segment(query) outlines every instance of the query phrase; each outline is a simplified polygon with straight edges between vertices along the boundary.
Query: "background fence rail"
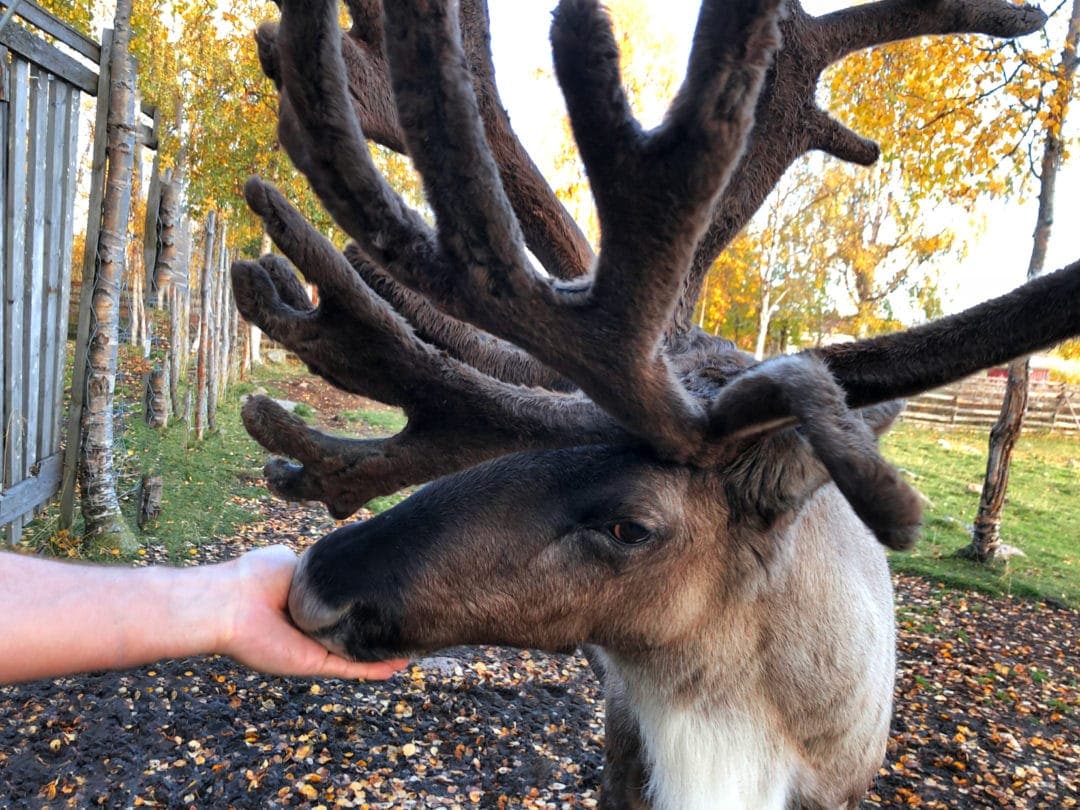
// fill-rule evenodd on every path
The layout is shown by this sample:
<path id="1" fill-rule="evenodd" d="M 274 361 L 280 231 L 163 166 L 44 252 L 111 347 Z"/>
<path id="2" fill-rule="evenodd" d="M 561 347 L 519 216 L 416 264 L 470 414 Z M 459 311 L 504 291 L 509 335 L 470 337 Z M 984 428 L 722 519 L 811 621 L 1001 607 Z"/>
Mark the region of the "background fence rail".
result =
<path id="1" fill-rule="evenodd" d="M 1005 388 L 1005 380 L 1001 378 L 975 377 L 909 399 L 902 416 L 904 420 L 941 425 L 990 429 L 999 415 Z M 1034 381 L 1030 383 L 1028 404 L 1024 420 L 1024 429 L 1051 431 L 1080 435 L 1080 386 L 1052 382 Z"/>

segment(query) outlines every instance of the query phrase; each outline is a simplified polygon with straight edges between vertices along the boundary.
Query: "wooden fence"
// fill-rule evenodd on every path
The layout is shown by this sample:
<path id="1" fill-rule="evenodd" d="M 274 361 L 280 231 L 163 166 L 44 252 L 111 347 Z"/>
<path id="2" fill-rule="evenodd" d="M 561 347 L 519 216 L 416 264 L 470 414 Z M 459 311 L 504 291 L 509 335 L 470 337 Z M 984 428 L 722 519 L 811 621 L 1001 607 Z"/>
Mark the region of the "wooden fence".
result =
<path id="1" fill-rule="evenodd" d="M 11 22 L 0 34 L 0 128 L 6 153 L 0 172 L 0 203 L 3 304 L 1 308 L 3 381 L 0 392 L 3 432 L 3 475 L 0 490 L 0 526 L 5 524 L 7 541 L 13 543 L 20 535 L 23 517 L 57 492 L 61 476 L 61 420 L 75 197 L 80 94 L 93 84 L 94 74 L 80 63 L 20 25 Z M 90 43 L 29 3 L 23 5 L 23 15 L 45 32 L 86 55 Z"/>
<path id="2" fill-rule="evenodd" d="M 1000 378 L 974 377 L 946 387 L 911 398 L 901 417 L 906 420 L 939 425 L 987 429 L 993 426 L 999 414 L 1005 390 L 1005 380 Z M 1050 431 L 1080 435 L 1080 386 L 1059 383 L 1034 381 L 1030 383 L 1028 404 L 1024 420 L 1024 429 Z"/>
<path id="3" fill-rule="evenodd" d="M 11 545 L 19 540 L 25 518 L 59 491 L 63 473 L 63 402 L 78 161 L 78 140 L 82 94 L 98 97 L 99 111 L 108 107 L 107 50 L 40 8 L 31 0 L 23 0 L 15 11 L 21 22 L 10 21 L 0 32 L 0 142 L 5 153 L 0 160 L 0 278 L 4 298 L 0 307 L 0 417 L 2 421 L 2 468 L 0 478 L 0 525 L 3 537 Z M 95 174 L 91 187 L 89 217 L 93 223 L 95 188 L 102 180 Z M 103 146 L 106 128 L 99 119 L 95 135 Z M 142 139 L 153 142 L 153 132 L 139 131 Z M 100 200 L 95 213 L 100 220 Z"/>

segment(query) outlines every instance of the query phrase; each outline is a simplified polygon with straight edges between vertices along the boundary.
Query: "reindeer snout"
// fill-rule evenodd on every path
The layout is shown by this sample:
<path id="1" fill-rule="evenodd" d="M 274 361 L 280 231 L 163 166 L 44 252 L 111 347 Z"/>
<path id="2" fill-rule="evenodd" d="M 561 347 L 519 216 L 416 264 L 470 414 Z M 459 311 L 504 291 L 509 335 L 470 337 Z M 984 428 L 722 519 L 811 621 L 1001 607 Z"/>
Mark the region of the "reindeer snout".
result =
<path id="1" fill-rule="evenodd" d="M 348 609 L 348 604 L 338 607 L 329 606 L 318 594 L 317 590 L 311 580 L 309 574 L 312 551 L 311 548 L 302 554 L 294 573 L 288 597 L 288 610 L 294 624 L 305 633 L 317 638 L 327 635 L 341 620 Z"/>
<path id="2" fill-rule="evenodd" d="M 288 610 L 293 621 L 298 628 L 332 651 L 355 660 L 376 661 L 394 657 L 403 650 L 400 629 L 401 605 L 397 595 L 378 585 L 386 573 L 370 560 L 354 561 L 351 566 L 333 553 L 333 544 L 327 546 L 325 540 L 308 550 L 302 555 L 293 576 L 288 599 Z"/>

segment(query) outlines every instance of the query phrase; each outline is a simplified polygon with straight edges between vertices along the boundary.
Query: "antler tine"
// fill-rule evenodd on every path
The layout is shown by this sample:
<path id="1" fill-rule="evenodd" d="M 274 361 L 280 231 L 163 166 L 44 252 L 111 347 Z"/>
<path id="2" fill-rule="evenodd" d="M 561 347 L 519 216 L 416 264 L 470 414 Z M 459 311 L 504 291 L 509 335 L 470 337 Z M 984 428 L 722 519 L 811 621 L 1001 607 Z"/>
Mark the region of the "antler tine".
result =
<path id="1" fill-rule="evenodd" d="M 866 165 L 877 160 L 878 145 L 845 127 L 816 106 L 814 99 L 819 75 L 829 64 L 856 49 L 922 35 L 953 33 L 983 33 L 999 36 L 1018 36 L 1037 30 L 1047 17 L 1035 7 L 1013 4 L 1007 0 L 888 0 L 856 6 L 817 18 L 807 15 L 797 0 L 789 0 L 786 17 L 780 23 L 782 43 L 759 99 L 754 129 L 750 133 L 746 153 L 713 211 L 710 225 L 700 242 L 673 320 L 675 330 L 687 331 L 707 272 L 718 255 L 753 216 L 785 171 L 800 155 L 816 148 L 840 159 Z"/>
<path id="2" fill-rule="evenodd" d="M 584 235 L 560 201 L 513 131 L 495 81 L 490 46 L 489 20 L 485 0 L 461 0 L 460 8 L 462 40 L 488 142 L 530 250 L 552 277 L 567 279 L 583 276 L 592 265 L 593 253 Z M 350 95 L 366 137 L 401 154 L 405 152 L 404 138 L 397 116 L 383 45 L 382 4 L 379 0 L 347 1 L 354 25 L 341 42 Z M 263 24 L 256 35 L 264 72 L 280 86 L 280 70 L 277 64 L 277 24 Z"/>
<path id="3" fill-rule="evenodd" d="M 633 117 L 621 85 L 617 49 L 608 16 L 596 0 L 562 0 L 552 24 L 552 43 L 556 70 L 585 167 L 589 175 L 601 223 L 602 243 L 594 290 L 595 302 L 613 318 L 624 318 L 633 307 L 641 342 L 653 344 L 665 328 L 716 194 L 723 188 L 742 152 L 760 85 L 778 40 L 776 10 L 779 1 L 703 2 L 685 81 L 663 124 L 652 133 L 643 133 Z M 649 311 L 640 312 L 645 301 Z"/>
<path id="4" fill-rule="evenodd" d="M 310 427 L 267 397 L 253 397 L 246 402 L 241 414 L 246 429 L 257 442 L 272 453 L 297 459 L 299 464 L 277 457 L 265 464 L 264 473 L 270 490 L 287 501 L 322 501 L 336 519 L 347 517 L 375 497 L 391 494 L 407 486 L 421 484 L 510 452 L 626 440 L 627 436 L 611 422 L 584 437 L 577 433 L 571 442 L 572 430 L 551 433 L 536 429 L 515 433 L 510 429 L 490 429 L 481 416 L 464 423 L 452 415 L 436 425 L 432 420 L 411 422 L 400 434 L 383 439 L 352 439 L 329 435 Z"/>
<path id="5" fill-rule="evenodd" d="M 500 172 L 504 188 L 520 224 L 528 248 L 551 276 L 562 279 L 571 279 L 583 276 L 592 268 L 594 256 L 587 239 L 561 202 L 514 132 L 496 84 L 490 44 L 490 24 L 486 0 L 460 0 L 461 37 L 489 147 Z"/>
<path id="6" fill-rule="evenodd" d="M 397 273 L 414 278 L 425 276 L 424 270 L 437 261 L 438 251 L 433 232 L 387 183 L 373 163 L 348 95 L 340 43 L 341 37 L 334 0 L 321 0 L 311 3 L 289 0 L 283 3 L 281 23 L 277 33 L 276 64 L 281 80 L 279 119 L 279 139 L 295 164 L 308 178 L 319 197 L 337 223 L 384 267 L 398 266 Z"/>
<path id="7" fill-rule="evenodd" d="M 314 371 L 342 389 L 403 407 L 409 418 L 407 429 L 392 439 L 353 441 L 325 435 L 286 414 L 270 400 L 255 397 L 245 408 L 244 423 L 253 437 L 269 450 L 295 457 L 302 465 L 275 459 L 266 470 L 271 489 L 286 498 L 324 501 L 336 516 L 348 515 L 371 498 L 513 451 L 630 440 L 628 434 L 588 399 L 507 385 L 441 353 L 417 338 L 405 321 L 368 287 L 341 254 L 271 186 L 254 179 L 244 188 L 250 207 L 259 214 L 275 243 L 322 292 L 319 308 L 313 308 L 293 272 L 280 257 L 267 256 L 258 263 L 235 262 L 232 281 L 242 315 L 299 355 Z"/>
<path id="8" fill-rule="evenodd" d="M 511 452 L 627 441 L 630 437 L 583 398 L 570 403 L 557 430 L 520 418 L 518 425 L 492 426 L 482 409 L 465 421 L 454 413 L 438 419 L 413 419 L 400 434 L 384 439 L 351 439 L 329 435 L 310 427 L 267 397 L 253 397 L 246 402 L 241 414 L 246 429 L 257 442 L 272 453 L 297 459 L 300 465 L 279 457 L 270 460 L 263 469 L 270 490 L 288 501 L 322 501 L 336 519 L 347 517 L 373 498 L 391 494 L 407 486 L 421 484 Z"/>
<path id="9" fill-rule="evenodd" d="M 849 405 L 857 407 L 925 391 L 1023 355 L 1044 349 L 1080 332 L 1080 261 L 1031 281 L 1009 293 L 951 316 L 902 332 L 810 351 L 823 359 L 846 392 Z"/>
<path id="10" fill-rule="evenodd" d="M 1030 34 L 1044 26 L 1048 17 L 1037 6 L 1013 3 L 1008 0 L 882 0 L 837 11 L 815 19 L 812 28 L 814 39 L 812 52 L 819 70 L 853 52 L 875 45 L 925 35 L 959 33 L 979 33 L 997 37 L 1008 38 Z"/>
<path id="11" fill-rule="evenodd" d="M 407 282 L 434 298 L 439 306 L 455 315 L 463 309 L 467 319 L 477 321 L 469 294 L 478 287 L 486 288 L 493 298 L 529 297 L 537 279 L 524 252 L 524 239 L 486 142 L 470 74 L 461 48 L 456 3 L 442 1 L 425 3 L 395 2 L 384 6 L 385 37 L 398 113 L 412 160 L 423 179 L 430 206 L 435 210 L 441 247 L 456 266 L 444 275 Z"/>
<path id="12" fill-rule="evenodd" d="M 517 346 L 439 312 L 427 299 L 398 283 L 387 273 L 379 267 L 353 242 L 345 247 L 344 256 L 367 285 L 408 321 L 422 340 L 445 350 L 464 363 L 498 380 L 517 385 L 542 388 L 554 391 L 571 391 L 576 387 Z"/>

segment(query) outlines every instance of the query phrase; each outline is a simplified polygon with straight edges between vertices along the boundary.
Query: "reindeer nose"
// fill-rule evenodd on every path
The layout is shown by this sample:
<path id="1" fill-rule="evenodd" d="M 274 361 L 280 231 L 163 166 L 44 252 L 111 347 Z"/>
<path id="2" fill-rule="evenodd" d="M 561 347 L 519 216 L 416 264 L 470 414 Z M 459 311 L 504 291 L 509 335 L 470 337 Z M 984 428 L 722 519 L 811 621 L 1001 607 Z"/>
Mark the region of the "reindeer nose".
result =
<path id="1" fill-rule="evenodd" d="M 339 622 L 349 608 L 348 604 L 338 607 L 331 607 L 319 595 L 309 576 L 310 562 L 313 549 L 309 549 L 302 554 L 294 572 L 288 598 L 288 610 L 292 620 L 301 631 L 312 636 L 320 636 L 325 634 Z"/>

